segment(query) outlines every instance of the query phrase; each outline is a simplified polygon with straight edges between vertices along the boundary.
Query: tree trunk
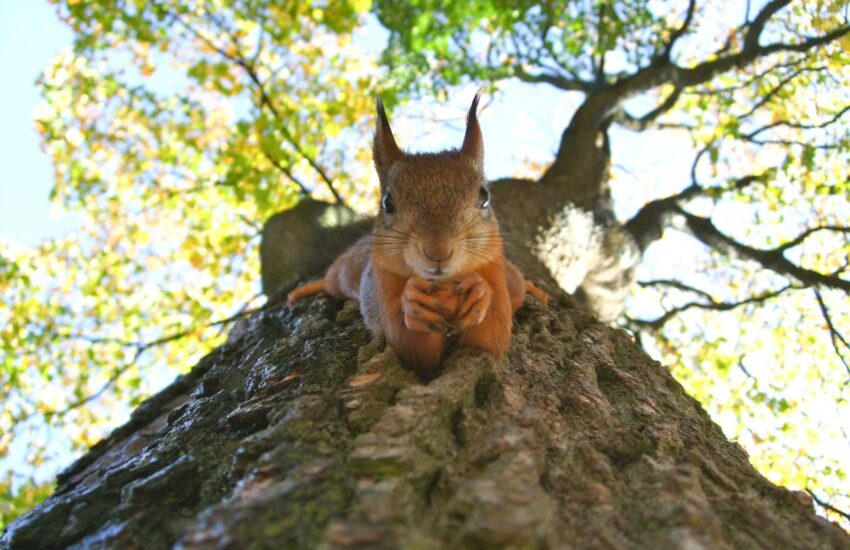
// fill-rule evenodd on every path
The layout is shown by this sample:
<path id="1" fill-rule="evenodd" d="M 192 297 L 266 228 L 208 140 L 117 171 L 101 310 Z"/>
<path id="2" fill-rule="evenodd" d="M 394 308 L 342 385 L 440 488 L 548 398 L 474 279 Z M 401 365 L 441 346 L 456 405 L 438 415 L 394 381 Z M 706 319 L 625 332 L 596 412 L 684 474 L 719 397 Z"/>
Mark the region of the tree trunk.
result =
<path id="1" fill-rule="evenodd" d="M 130 421 L 88 452 L 60 476 L 55 495 L 9 527 L 0 544 L 3 548 L 100 547 L 161 549 L 179 542 L 184 548 L 443 547 L 698 548 L 849 548 L 850 538 L 840 528 L 815 515 L 808 497 L 773 485 L 754 470 L 740 446 L 730 441 L 662 366 L 648 358 L 627 334 L 597 321 L 567 295 L 558 292 L 547 310 L 530 303 L 518 312 L 510 355 L 501 361 L 467 348 L 451 352 L 442 375 L 425 386 L 400 366 L 392 351 L 370 337 L 354 304 L 318 297 L 306 300 L 293 310 L 274 303 L 233 329 L 227 344 L 212 352 L 190 372 L 136 410 Z"/>

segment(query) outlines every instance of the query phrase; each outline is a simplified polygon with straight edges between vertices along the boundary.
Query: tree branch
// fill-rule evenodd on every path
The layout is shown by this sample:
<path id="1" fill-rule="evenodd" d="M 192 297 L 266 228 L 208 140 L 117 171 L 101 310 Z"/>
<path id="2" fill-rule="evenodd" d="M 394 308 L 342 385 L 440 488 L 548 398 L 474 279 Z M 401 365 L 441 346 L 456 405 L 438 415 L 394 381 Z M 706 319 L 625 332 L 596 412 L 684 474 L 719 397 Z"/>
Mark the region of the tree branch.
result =
<path id="1" fill-rule="evenodd" d="M 791 0 L 772 0 L 763 7 L 749 26 L 748 30 L 745 36 L 743 49 L 746 51 L 756 51 L 759 47 L 758 43 L 765 26 L 771 17 L 783 8 L 790 4 Z"/>
<path id="2" fill-rule="evenodd" d="M 131 342 L 114 339 L 89 337 L 82 335 L 69 334 L 65 337 L 85 340 L 91 343 L 106 344 L 116 344 L 122 347 L 135 348 L 134 354 L 132 359 L 116 369 L 103 385 L 97 391 L 70 403 L 61 409 L 44 412 L 45 417 L 63 416 L 80 407 L 98 398 L 117 382 L 123 374 L 136 364 L 141 355 L 150 349 L 181 339 L 197 331 L 193 329 L 187 329 L 146 342 Z M 247 309 L 248 305 L 256 298 L 256 296 L 244 304 L 234 315 L 208 323 L 204 329 L 228 324 L 238 319 L 255 313 L 261 309 Z"/>
<path id="3" fill-rule="evenodd" d="M 705 82 L 724 72 L 736 68 L 742 68 L 758 58 L 767 56 L 774 53 L 783 52 L 795 52 L 804 53 L 842 37 L 850 32 L 850 26 L 843 26 L 825 35 L 817 37 L 809 37 L 802 42 L 796 44 L 776 43 L 749 50 L 745 47 L 742 51 L 719 59 L 703 63 L 687 70 L 677 66 L 670 68 L 670 81 L 681 86 L 691 86 Z"/>
<path id="4" fill-rule="evenodd" d="M 591 86 L 586 82 L 575 79 L 569 79 L 562 76 L 550 73 L 529 74 L 522 66 L 518 65 L 514 67 L 514 73 L 520 80 L 530 83 L 543 83 L 548 84 L 565 91 L 575 91 L 588 92 Z"/>
<path id="5" fill-rule="evenodd" d="M 338 193 L 331 179 L 321 166 L 309 155 L 300 146 L 285 125 L 283 117 L 276 107 L 266 91 L 254 68 L 246 64 L 241 64 L 249 76 L 256 86 L 260 94 L 261 101 L 270 111 L 279 123 L 279 128 L 289 143 L 308 163 L 319 175 L 326 185 L 332 195 L 339 204 L 345 205 L 345 201 Z"/>
<path id="6" fill-rule="evenodd" d="M 697 216 L 677 207 L 678 212 L 685 220 L 686 228 L 700 241 L 717 251 L 733 257 L 754 261 L 764 268 L 784 275 L 791 276 L 807 286 L 820 286 L 844 291 L 850 294 L 850 282 L 836 275 L 828 275 L 801 267 L 789 261 L 783 254 L 784 250 L 782 246 L 772 249 L 759 249 L 746 245 L 735 240 L 719 231 L 710 219 Z"/>
<path id="7" fill-rule="evenodd" d="M 754 183 L 764 181 L 769 172 L 748 175 L 736 179 L 728 189 L 722 189 L 715 187 L 708 188 L 700 186 L 695 179 L 695 170 L 692 169 L 693 183 L 680 192 L 671 196 L 649 202 L 640 209 L 637 214 L 625 223 L 624 227 L 635 239 L 641 250 L 645 250 L 652 242 L 661 238 L 665 228 L 672 224 L 673 218 L 677 212 L 681 201 L 712 193 L 735 190 L 740 190 Z M 695 167 L 700 155 L 698 154 L 694 164 Z"/>
<path id="8" fill-rule="evenodd" d="M 746 113 L 737 116 L 737 118 L 747 118 L 753 115 L 756 111 L 769 103 L 782 89 L 782 88 L 800 75 L 806 72 L 817 72 L 827 70 L 827 67 L 804 67 L 800 69 L 792 71 L 790 75 L 788 75 L 781 79 L 779 83 L 766 93 L 759 98 Z"/>
<path id="9" fill-rule="evenodd" d="M 597 26 L 596 47 L 599 52 L 599 59 L 597 63 L 592 51 L 590 56 L 592 66 L 594 73 L 594 86 L 603 86 L 605 82 L 605 56 L 606 50 L 603 44 L 603 26 L 605 19 L 605 11 L 608 6 L 606 2 L 599 2 L 598 11 L 597 15 L 598 19 Z"/>
<path id="10" fill-rule="evenodd" d="M 800 288 L 789 284 L 777 290 L 750 297 L 736 302 L 721 302 L 714 299 L 709 293 L 689 286 L 678 281 L 658 280 L 638 283 L 642 286 L 668 286 L 697 294 L 707 299 L 707 302 L 689 302 L 666 311 L 663 315 L 653 320 L 631 319 L 632 323 L 655 330 L 659 329 L 676 315 L 693 308 L 720 311 L 729 311 L 744 305 L 756 303 L 762 303 L 778 296 L 788 290 Z"/>
<path id="11" fill-rule="evenodd" d="M 655 280 L 643 281 L 638 281 L 637 284 L 642 287 L 663 286 L 697 294 L 702 297 L 711 302 L 715 302 L 711 294 L 707 292 L 685 284 L 680 281 L 671 279 L 653 279 Z"/>
<path id="12" fill-rule="evenodd" d="M 848 234 L 850 234 L 850 227 L 830 225 L 823 225 L 807 229 L 802 233 L 793 239 L 773 249 L 776 252 L 783 252 L 800 244 L 804 241 L 811 235 L 814 233 L 822 231 L 830 231 Z"/>
<path id="13" fill-rule="evenodd" d="M 263 154 L 272 165 L 281 172 L 301 189 L 302 195 L 306 196 L 310 196 L 310 191 L 303 182 L 292 173 L 291 169 L 285 166 L 272 155 L 267 150 L 265 147 L 261 147 L 261 151 Z"/>
<path id="14" fill-rule="evenodd" d="M 618 109 L 614 116 L 614 121 L 624 127 L 631 130 L 640 132 L 652 127 L 654 127 L 654 123 L 657 118 L 674 107 L 683 90 L 681 87 L 676 87 L 667 97 L 666 99 L 655 108 L 644 115 L 639 117 L 635 117 L 626 112 L 622 106 Z"/>
<path id="15" fill-rule="evenodd" d="M 850 33 L 850 26 L 845 25 L 821 36 L 809 37 L 798 43 L 776 43 L 764 46 L 758 44 L 766 23 L 775 13 L 788 4 L 791 0 L 773 0 L 764 6 L 751 24 L 741 27 L 741 32 L 745 32 L 744 47 L 736 52 L 727 54 L 725 50 L 715 52 L 713 58 L 690 68 L 680 67 L 668 59 L 656 58 L 652 63 L 630 75 L 619 79 L 612 85 L 602 87 L 590 93 L 574 115 L 568 127 L 564 130 L 556 157 L 543 179 L 551 179 L 553 174 L 563 174 L 557 179 L 564 180 L 563 173 L 572 174 L 569 168 L 573 155 L 593 153 L 571 143 L 576 139 L 593 141 L 598 135 L 602 134 L 621 108 L 622 104 L 631 97 L 666 84 L 672 84 L 675 89 L 683 89 L 710 81 L 716 76 L 730 70 L 744 68 L 760 58 L 779 52 L 805 52 L 829 43 Z"/>
<path id="16" fill-rule="evenodd" d="M 606 110 L 597 114 L 601 120 L 608 116 L 609 112 L 628 98 L 669 82 L 678 88 L 685 88 L 709 81 L 719 74 L 733 69 L 745 67 L 757 59 L 775 53 L 786 51 L 803 53 L 834 41 L 850 32 L 850 26 L 842 26 L 822 36 L 809 37 L 797 44 L 777 43 L 764 46 L 758 44 L 765 25 L 775 13 L 788 4 L 791 0 L 773 0 L 762 9 L 746 31 L 743 48 L 738 52 L 723 56 L 716 52 L 717 58 L 699 64 L 691 68 L 683 68 L 666 59 L 657 60 L 652 64 L 621 80 L 605 92 L 609 95 L 601 106 Z"/>
<path id="17" fill-rule="evenodd" d="M 850 513 L 835 507 L 825 500 L 819 498 L 811 489 L 806 489 L 806 493 L 820 506 L 843 517 L 850 522 Z"/>
<path id="18" fill-rule="evenodd" d="M 755 130 L 741 136 L 744 139 L 752 141 L 754 137 L 763 132 L 778 127 L 785 127 L 804 130 L 824 128 L 837 122 L 845 113 L 850 112 L 850 103 L 841 109 L 831 118 L 823 122 L 815 124 L 808 124 L 794 123 L 786 120 L 782 120 L 760 127 Z"/>
<path id="19" fill-rule="evenodd" d="M 696 0 L 689 0 L 688 6 L 685 19 L 680 27 L 673 32 L 665 47 L 663 54 L 662 53 L 663 58 L 669 61 L 671 57 L 672 50 L 676 43 L 688 30 L 692 22 L 696 6 Z"/>
<path id="20" fill-rule="evenodd" d="M 749 75 L 747 79 L 730 86 L 715 88 L 711 89 L 695 90 L 691 89 L 685 90 L 686 94 L 705 96 L 711 96 L 716 94 L 733 92 L 743 88 L 746 88 L 761 80 L 777 71 L 784 69 L 794 69 L 807 61 L 807 57 L 801 57 L 790 61 L 783 61 L 774 63 L 752 75 Z"/>

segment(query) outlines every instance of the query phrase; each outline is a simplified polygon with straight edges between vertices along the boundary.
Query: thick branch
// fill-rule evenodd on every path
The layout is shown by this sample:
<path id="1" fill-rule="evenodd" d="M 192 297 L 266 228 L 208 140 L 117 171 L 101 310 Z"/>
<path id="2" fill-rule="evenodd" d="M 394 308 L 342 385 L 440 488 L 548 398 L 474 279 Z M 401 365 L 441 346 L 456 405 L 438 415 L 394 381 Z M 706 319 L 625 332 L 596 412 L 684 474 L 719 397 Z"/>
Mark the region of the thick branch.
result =
<path id="1" fill-rule="evenodd" d="M 641 250 L 645 250 L 651 243 L 661 238 L 664 229 L 673 223 L 673 219 L 678 211 L 680 202 L 694 197 L 707 195 L 719 191 L 726 191 L 726 189 L 708 188 L 700 186 L 695 179 L 695 168 L 692 172 L 693 181 L 687 188 L 674 195 L 649 202 L 631 219 L 625 224 L 625 228 L 635 239 Z M 763 181 L 767 173 L 746 175 L 735 180 L 728 190 L 740 190 L 756 182 Z"/>
<path id="2" fill-rule="evenodd" d="M 631 97 L 666 84 L 672 84 L 676 91 L 659 106 L 660 111 L 650 113 L 646 121 L 632 123 L 638 127 L 648 124 L 653 117 L 663 113 L 684 89 L 706 82 L 725 72 L 746 67 L 758 59 L 779 52 L 807 52 L 836 40 L 850 33 L 850 26 L 843 26 L 821 36 L 809 37 L 798 43 L 786 43 L 782 42 L 760 46 L 759 41 L 765 26 L 772 15 L 788 4 L 788 0 L 775 0 L 764 7 L 749 26 L 741 29 L 744 34 L 744 47 L 734 53 L 727 53 L 725 49 L 715 53 L 712 60 L 701 63 L 691 68 L 679 67 L 669 59 L 657 58 L 649 65 L 630 76 L 622 78 L 612 85 L 604 87 L 590 94 L 576 112 L 562 136 L 555 160 L 542 178 L 544 182 L 559 182 L 565 185 L 576 181 L 595 182 L 597 178 L 605 178 L 604 171 L 607 167 L 607 147 L 601 147 L 595 144 L 605 144 L 606 139 L 605 132 L 610 122 L 615 121 L 623 103 Z M 605 185 L 590 183 L 587 194 L 596 196 L 588 198 L 591 202 L 605 193 Z M 588 159 L 593 169 L 576 170 L 574 163 L 576 158 Z"/>
<path id="3" fill-rule="evenodd" d="M 771 64 L 746 78 L 731 85 L 722 87 L 689 89 L 684 92 L 691 95 L 706 96 L 713 96 L 722 93 L 730 93 L 742 89 L 748 88 L 757 82 L 774 73 L 785 69 L 794 70 L 808 61 L 805 57 L 801 57 L 788 61 L 781 61 Z"/>
<path id="4" fill-rule="evenodd" d="M 746 51 L 754 51 L 758 49 L 758 45 L 761 34 L 770 18 L 783 8 L 790 4 L 791 0 L 770 0 L 760 11 L 750 25 L 744 41 L 744 45 L 743 49 Z"/>
<path id="5" fill-rule="evenodd" d="M 798 44 L 776 43 L 749 50 L 745 47 L 742 51 L 729 56 L 701 64 L 689 69 L 673 66 L 668 69 L 669 80 L 681 86 L 691 86 L 703 83 L 728 70 L 745 67 L 757 59 L 779 52 L 793 52 L 804 53 L 829 43 L 842 37 L 850 32 L 850 26 L 843 26 L 825 35 L 817 37 L 810 37 Z M 644 88 L 636 91 L 643 91 L 648 88 Z"/>
<path id="6" fill-rule="evenodd" d="M 777 273 L 793 277 L 805 285 L 818 287 L 819 286 L 841 290 L 850 294 L 850 282 L 836 275 L 828 275 L 799 266 L 789 261 L 783 254 L 785 249 L 781 246 L 773 249 L 758 249 L 739 242 L 724 234 L 718 230 L 711 220 L 691 214 L 679 208 L 678 212 L 684 217 L 687 229 L 698 239 L 715 250 L 733 257 L 754 261 L 763 267 Z"/>
<path id="7" fill-rule="evenodd" d="M 621 107 L 614 116 L 614 121 L 627 128 L 634 131 L 642 131 L 654 127 L 654 123 L 658 117 L 667 112 L 674 107 L 683 90 L 682 88 L 677 87 L 667 96 L 668 97 L 655 108 L 644 115 L 636 117 L 627 112 Z"/>
<path id="8" fill-rule="evenodd" d="M 672 84 L 677 88 L 685 88 L 704 83 L 729 70 L 744 68 L 756 60 L 780 52 L 793 52 L 804 53 L 834 41 L 850 33 L 850 26 L 842 26 L 822 36 L 810 37 L 798 43 L 777 43 L 760 46 L 759 41 L 765 25 L 772 15 L 788 4 L 790 0 L 775 0 L 765 6 L 746 31 L 743 48 L 736 53 L 725 55 L 715 51 L 715 59 L 701 63 L 691 68 L 684 68 L 676 65 L 668 59 L 656 59 L 655 62 L 600 92 L 593 98 L 589 98 L 587 103 L 595 102 L 593 119 L 598 124 L 609 117 L 628 98 L 665 84 Z"/>
<path id="9" fill-rule="evenodd" d="M 543 83 L 548 84 L 565 91 L 579 91 L 586 92 L 590 89 L 590 85 L 585 82 L 573 79 L 569 79 L 559 75 L 544 72 L 537 74 L 530 74 L 521 66 L 516 66 L 514 69 L 516 77 L 525 82 L 532 83 Z"/>

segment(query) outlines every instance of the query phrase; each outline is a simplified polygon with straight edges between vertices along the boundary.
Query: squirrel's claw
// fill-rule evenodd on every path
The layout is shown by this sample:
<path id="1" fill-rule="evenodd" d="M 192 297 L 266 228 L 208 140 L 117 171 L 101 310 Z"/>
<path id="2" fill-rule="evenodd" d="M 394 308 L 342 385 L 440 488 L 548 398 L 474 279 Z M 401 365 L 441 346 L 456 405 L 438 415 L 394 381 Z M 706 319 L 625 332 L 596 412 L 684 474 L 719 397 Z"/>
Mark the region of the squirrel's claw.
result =
<path id="1" fill-rule="evenodd" d="M 445 333 L 447 329 L 447 325 L 444 319 L 438 313 L 424 308 L 420 305 L 413 302 L 408 302 L 403 305 L 404 323 L 408 329 L 421 332 L 440 332 Z"/>
<path id="2" fill-rule="evenodd" d="M 402 294 L 402 311 L 404 315 L 404 324 L 410 330 L 422 332 L 436 332 L 445 333 L 448 328 L 445 316 L 451 313 L 447 307 L 436 298 L 427 294 L 431 282 L 412 277 L 408 281 Z"/>
<path id="3" fill-rule="evenodd" d="M 457 321 L 457 329 L 461 331 L 481 323 L 488 313 L 492 299 L 492 289 L 487 281 L 476 273 L 472 273 L 458 285 L 457 292 L 465 295 L 459 310 Z"/>
<path id="4" fill-rule="evenodd" d="M 403 294 L 403 298 L 408 301 L 418 304 L 427 309 L 435 310 L 437 312 L 442 316 L 451 315 L 453 312 L 437 298 L 423 292 L 414 285 L 410 284 L 406 286 Z"/>

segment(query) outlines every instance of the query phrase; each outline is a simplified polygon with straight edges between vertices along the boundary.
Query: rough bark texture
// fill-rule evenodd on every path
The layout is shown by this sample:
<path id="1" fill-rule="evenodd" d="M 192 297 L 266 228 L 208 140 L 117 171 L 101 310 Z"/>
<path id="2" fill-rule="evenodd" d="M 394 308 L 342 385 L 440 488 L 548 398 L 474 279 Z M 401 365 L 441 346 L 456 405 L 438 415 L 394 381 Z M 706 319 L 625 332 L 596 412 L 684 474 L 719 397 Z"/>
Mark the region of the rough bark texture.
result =
<path id="1" fill-rule="evenodd" d="M 306 300 L 293 310 L 273 304 L 235 328 L 227 344 L 211 353 L 187 375 L 137 409 L 130 421 L 92 449 L 60 476 L 56 494 L 8 528 L 0 544 L 4 548 L 96 547 L 165 548 L 179 542 L 184 548 L 443 547 L 696 548 L 849 548 L 850 538 L 839 528 L 814 514 L 808 498 L 775 486 L 752 469 L 742 448 L 728 440 L 664 368 L 647 357 L 628 335 L 598 322 L 565 294 L 556 294 L 548 310 L 529 304 L 518 312 L 510 356 L 500 361 L 466 348 L 453 351 L 441 376 L 424 386 L 400 366 L 391 350 L 371 339 L 355 306 L 320 297 Z"/>

